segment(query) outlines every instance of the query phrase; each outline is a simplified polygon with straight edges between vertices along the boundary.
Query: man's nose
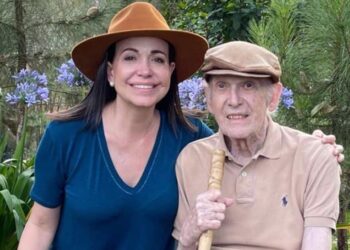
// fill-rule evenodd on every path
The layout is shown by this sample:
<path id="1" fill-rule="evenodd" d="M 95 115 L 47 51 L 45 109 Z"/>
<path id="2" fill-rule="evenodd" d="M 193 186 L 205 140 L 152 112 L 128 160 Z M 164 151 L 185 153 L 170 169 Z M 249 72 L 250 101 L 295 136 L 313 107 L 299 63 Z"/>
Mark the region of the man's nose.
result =
<path id="1" fill-rule="evenodd" d="M 239 89 L 235 86 L 231 86 L 229 93 L 228 100 L 228 104 L 232 106 L 239 106 L 242 102 L 241 94 L 240 93 Z"/>

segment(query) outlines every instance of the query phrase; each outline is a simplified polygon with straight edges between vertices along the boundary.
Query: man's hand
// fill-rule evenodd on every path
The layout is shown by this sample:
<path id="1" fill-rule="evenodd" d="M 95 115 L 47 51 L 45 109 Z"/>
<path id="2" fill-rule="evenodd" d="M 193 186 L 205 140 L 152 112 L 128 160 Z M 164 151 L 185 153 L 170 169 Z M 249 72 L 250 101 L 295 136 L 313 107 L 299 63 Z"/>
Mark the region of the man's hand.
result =
<path id="1" fill-rule="evenodd" d="M 312 135 L 320 138 L 323 144 L 329 144 L 333 145 L 333 154 L 337 159 L 338 163 L 341 163 L 344 159 L 344 155 L 343 153 L 344 149 L 342 145 L 340 145 L 336 144 L 336 137 L 333 135 L 326 135 L 320 130 L 317 130 L 313 131 Z"/>
<path id="2" fill-rule="evenodd" d="M 221 226 L 221 224 L 225 217 L 226 208 L 233 204 L 233 199 L 222 196 L 220 191 L 216 190 L 210 190 L 206 192 L 201 194 L 197 196 L 195 207 L 189 215 L 183 225 L 180 236 L 179 243 L 183 246 L 182 249 L 194 249 L 197 242 L 202 233 L 208 230 L 217 229 Z"/>

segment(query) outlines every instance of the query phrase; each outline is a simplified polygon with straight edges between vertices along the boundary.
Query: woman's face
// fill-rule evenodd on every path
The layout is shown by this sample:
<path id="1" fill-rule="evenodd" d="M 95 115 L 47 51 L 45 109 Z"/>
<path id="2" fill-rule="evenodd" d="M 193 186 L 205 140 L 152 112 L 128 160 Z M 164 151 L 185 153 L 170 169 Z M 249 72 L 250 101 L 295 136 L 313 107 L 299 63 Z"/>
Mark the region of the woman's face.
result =
<path id="1" fill-rule="evenodd" d="M 169 62 L 169 47 L 168 43 L 161 39 L 150 37 L 135 37 L 125 39 L 116 43 L 116 49 L 114 59 L 112 63 L 108 65 L 108 80 L 114 82 L 114 87 L 117 93 L 117 102 L 138 107 L 146 108 L 150 107 L 154 108 L 157 103 L 166 95 L 169 90 L 171 75 L 175 67 L 175 62 Z"/>

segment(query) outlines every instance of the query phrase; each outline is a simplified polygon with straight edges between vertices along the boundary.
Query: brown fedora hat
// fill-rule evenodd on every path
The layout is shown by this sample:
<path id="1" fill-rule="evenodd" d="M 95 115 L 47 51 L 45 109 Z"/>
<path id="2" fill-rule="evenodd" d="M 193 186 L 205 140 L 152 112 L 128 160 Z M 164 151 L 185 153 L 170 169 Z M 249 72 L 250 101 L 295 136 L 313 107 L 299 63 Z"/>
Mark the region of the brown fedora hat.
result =
<path id="1" fill-rule="evenodd" d="M 99 66 L 103 59 L 105 53 L 109 46 L 118 41 L 129 37 L 142 36 L 154 37 L 162 39 L 168 42 L 174 46 L 176 53 L 176 57 L 175 61 L 176 65 L 177 79 L 179 83 L 189 77 L 199 69 L 203 62 L 205 53 L 208 48 L 207 40 L 201 36 L 191 32 L 170 29 L 165 19 L 160 13 L 152 4 L 145 2 L 135 2 L 125 7 L 116 14 L 111 21 L 107 33 L 84 40 L 75 46 L 72 51 L 72 57 L 75 64 L 82 73 L 92 80 L 94 80 Z"/>

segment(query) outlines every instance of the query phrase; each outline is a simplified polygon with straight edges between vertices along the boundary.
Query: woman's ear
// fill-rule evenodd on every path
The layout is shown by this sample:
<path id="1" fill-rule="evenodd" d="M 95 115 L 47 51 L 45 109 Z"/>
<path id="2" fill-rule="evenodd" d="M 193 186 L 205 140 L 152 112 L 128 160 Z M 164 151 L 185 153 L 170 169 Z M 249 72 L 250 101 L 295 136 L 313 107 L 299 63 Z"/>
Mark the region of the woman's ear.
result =
<path id="1" fill-rule="evenodd" d="M 273 84 L 273 94 L 270 102 L 268 106 L 268 110 L 271 112 L 275 111 L 279 103 L 281 94 L 282 92 L 283 87 L 282 83 L 278 82 L 278 83 Z"/>
<path id="2" fill-rule="evenodd" d="M 109 82 L 113 82 L 114 78 L 113 66 L 109 61 L 107 64 L 107 77 Z"/>
<path id="3" fill-rule="evenodd" d="M 175 62 L 171 62 L 169 66 L 170 68 L 170 74 L 171 76 L 174 71 L 176 66 Z"/>

